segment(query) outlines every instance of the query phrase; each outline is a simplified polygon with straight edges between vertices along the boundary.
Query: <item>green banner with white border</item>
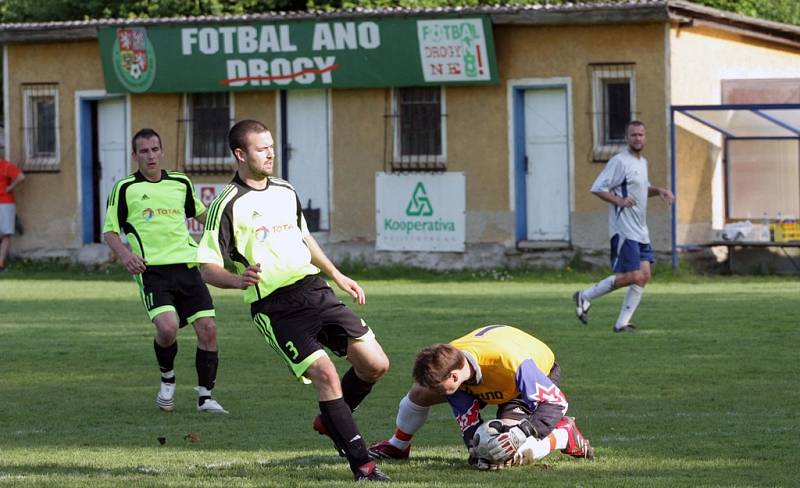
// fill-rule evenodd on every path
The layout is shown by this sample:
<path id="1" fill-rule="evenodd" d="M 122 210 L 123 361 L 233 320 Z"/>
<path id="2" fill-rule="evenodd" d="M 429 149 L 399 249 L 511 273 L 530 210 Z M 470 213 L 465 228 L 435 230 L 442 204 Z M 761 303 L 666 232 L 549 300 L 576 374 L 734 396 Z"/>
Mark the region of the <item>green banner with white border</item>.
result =
<path id="1" fill-rule="evenodd" d="M 106 90 L 111 93 L 146 93 L 237 91 L 312 88 L 358 88 L 445 85 L 497 84 L 498 80 L 491 23 L 487 16 L 471 17 L 322 19 L 261 23 L 133 26 L 100 28 L 98 33 Z"/>

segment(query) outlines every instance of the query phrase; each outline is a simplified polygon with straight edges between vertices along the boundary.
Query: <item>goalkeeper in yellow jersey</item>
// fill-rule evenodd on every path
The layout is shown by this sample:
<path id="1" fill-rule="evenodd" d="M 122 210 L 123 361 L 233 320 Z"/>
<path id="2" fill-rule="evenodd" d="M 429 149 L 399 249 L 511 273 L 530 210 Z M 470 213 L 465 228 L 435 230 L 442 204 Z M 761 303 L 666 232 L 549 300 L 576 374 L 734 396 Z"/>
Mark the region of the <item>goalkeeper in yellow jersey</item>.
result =
<path id="1" fill-rule="evenodd" d="M 390 439 L 372 445 L 369 452 L 374 458 L 405 459 L 409 456 L 411 439 L 428 418 L 431 406 L 446 402 L 450 404 L 470 454 L 469 463 L 481 469 L 493 469 L 512 464 L 529 464 L 556 449 L 576 458 L 594 459 L 594 450 L 578 429 L 573 418 L 565 416 L 569 404 L 559 387 L 560 369 L 550 348 L 534 337 L 514 327 L 503 325 L 490 325 L 475 330 L 447 344 L 438 344 L 422 349 L 417 356 L 413 370 L 414 384 L 400 403 L 396 421 L 396 431 Z M 489 404 L 497 405 L 497 418 L 502 419 L 505 426 L 502 433 L 494 438 L 490 445 L 494 459 L 481 459 L 474 455 L 472 448 L 473 434 L 482 423 L 481 410 Z"/>

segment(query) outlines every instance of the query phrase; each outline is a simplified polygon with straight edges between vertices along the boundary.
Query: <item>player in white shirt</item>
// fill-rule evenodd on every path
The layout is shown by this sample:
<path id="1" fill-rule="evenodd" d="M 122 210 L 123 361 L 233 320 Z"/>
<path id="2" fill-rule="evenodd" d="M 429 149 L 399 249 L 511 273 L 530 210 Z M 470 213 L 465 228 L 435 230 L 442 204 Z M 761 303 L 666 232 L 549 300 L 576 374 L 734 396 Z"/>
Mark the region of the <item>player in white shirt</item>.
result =
<path id="1" fill-rule="evenodd" d="M 627 124 L 625 137 L 628 147 L 611 159 L 592 185 L 591 192 L 602 200 L 609 203 L 609 234 L 611 241 L 611 264 L 614 274 L 602 280 L 590 288 L 575 293 L 576 315 L 585 325 L 588 321 L 588 312 L 592 301 L 618 288 L 628 287 L 619 316 L 614 327 L 614 332 L 635 332 L 637 327 L 629 323 L 641 300 L 645 286 L 651 278 L 651 264 L 654 260 L 646 219 L 648 198 L 657 195 L 670 205 L 674 200 L 674 195 L 667 189 L 651 186 L 648 177 L 648 163 L 642 154 L 646 139 L 646 126 L 640 121 L 633 120 Z"/>

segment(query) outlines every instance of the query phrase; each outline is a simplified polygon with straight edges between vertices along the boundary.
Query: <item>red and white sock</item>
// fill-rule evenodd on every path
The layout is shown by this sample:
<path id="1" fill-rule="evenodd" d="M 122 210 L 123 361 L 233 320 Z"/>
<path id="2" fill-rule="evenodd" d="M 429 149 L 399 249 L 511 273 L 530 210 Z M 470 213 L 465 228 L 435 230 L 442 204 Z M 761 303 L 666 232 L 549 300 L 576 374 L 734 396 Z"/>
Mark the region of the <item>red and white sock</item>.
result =
<path id="1" fill-rule="evenodd" d="M 396 421 L 396 430 L 394 435 L 389 439 L 389 443 L 399 449 L 406 449 L 409 445 L 414 434 L 422 427 L 429 417 L 430 411 L 430 407 L 424 407 L 416 404 L 406 395 L 401 401 L 399 405 Z"/>

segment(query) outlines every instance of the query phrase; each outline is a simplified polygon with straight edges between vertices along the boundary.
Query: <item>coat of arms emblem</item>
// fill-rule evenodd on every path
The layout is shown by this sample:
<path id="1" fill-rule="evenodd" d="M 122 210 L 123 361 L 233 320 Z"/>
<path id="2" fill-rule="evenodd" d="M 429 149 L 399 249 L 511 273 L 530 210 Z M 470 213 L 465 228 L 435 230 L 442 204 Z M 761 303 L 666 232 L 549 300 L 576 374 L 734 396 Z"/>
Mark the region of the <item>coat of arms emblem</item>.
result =
<path id="1" fill-rule="evenodd" d="M 144 92 L 149 88 L 155 78 L 156 59 L 153 47 L 148 38 L 146 28 L 142 27 L 125 27 L 117 29 L 113 52 L 113 62 L 115 71 L 120 82 L 128 89 L 133 92 Z"/>

